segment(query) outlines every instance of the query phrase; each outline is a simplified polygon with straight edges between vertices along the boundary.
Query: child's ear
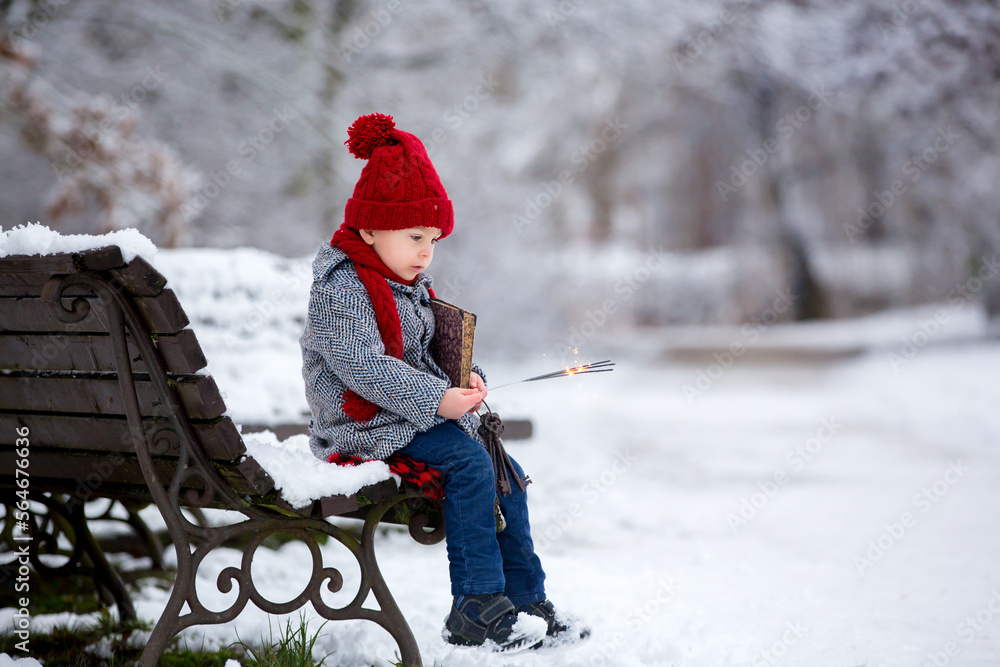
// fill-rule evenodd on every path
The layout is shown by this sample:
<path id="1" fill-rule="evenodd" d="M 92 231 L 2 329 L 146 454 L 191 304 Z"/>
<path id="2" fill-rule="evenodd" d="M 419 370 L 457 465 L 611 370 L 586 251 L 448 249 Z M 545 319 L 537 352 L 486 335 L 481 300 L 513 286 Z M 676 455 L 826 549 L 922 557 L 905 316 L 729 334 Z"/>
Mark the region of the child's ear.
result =
<path id="1" fill-rule="evenodd" d="M 359 233 L 362 239 L 370 246 L 374 244 L 375 238 L 375 234 L 373 230 L 359 230 Z"/>

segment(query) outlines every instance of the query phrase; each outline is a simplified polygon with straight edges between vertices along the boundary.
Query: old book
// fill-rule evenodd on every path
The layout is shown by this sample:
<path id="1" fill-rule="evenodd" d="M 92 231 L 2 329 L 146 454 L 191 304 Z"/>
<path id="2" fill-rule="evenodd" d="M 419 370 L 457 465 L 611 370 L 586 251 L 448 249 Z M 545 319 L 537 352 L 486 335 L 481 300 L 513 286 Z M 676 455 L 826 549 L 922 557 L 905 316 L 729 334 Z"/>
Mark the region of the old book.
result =
<path id="1" fill-rule="evenodd" d="M 452 387 L 469 388 L 470 384 L 476 316 L 472 313 L 440 299 L 431 299 L 431 305 L 435 318 L 435 330 L 430 345 L 430 350 L 435 362 L 449 377 Z"/>

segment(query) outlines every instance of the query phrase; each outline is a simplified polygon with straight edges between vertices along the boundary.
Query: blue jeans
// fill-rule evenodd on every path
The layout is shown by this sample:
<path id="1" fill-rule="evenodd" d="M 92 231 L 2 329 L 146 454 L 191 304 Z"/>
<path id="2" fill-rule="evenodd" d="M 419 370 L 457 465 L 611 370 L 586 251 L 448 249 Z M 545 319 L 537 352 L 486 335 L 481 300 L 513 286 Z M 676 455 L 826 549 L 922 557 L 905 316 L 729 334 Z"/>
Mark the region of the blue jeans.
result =
<path id="1" fill-rule="evenodd" d="M 447 549 L 453 596 L 503 592 L 515 606 L 545 600 L 544 584 L 545 575 L 533 547 L 525 494 L 512 482 L 512 494 L 505 496 L 496 493 L 495 474 L 491 458 L 480 442 L 466 434 L 454 421 L 449 420 L 415 436 L 400 452 L 440 470 L 444 474 L 445 494 L 443 505 Z M 507 525 L 504 531 L 497 533 L 493 500 L 498 497 Z M 511 460 L 519 476 L 524 476 L 520 466 Z"/>

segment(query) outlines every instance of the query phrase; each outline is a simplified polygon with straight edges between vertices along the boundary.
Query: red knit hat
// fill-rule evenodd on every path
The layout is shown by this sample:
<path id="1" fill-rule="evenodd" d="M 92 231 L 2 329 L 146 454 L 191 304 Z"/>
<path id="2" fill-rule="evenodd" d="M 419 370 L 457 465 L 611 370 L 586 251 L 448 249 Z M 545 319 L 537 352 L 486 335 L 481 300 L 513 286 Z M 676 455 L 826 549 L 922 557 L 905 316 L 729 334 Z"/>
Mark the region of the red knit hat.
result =
<path id="1" fill-rule="evenodd" d="M 393 116 L 374 113 L 358 118 L 348 130 L 349 138 L 345 143 L 355 157 L 368 160 L 361 173 L 352 197 L 346 204 L 344 225 L 354 229 L 395 230 L 417 226 L 434 227 L 442 230 L 442 238 L 450 234 L 455 224 L 452 205 L 421 141 L 415 135 L 395 129 Z"/>

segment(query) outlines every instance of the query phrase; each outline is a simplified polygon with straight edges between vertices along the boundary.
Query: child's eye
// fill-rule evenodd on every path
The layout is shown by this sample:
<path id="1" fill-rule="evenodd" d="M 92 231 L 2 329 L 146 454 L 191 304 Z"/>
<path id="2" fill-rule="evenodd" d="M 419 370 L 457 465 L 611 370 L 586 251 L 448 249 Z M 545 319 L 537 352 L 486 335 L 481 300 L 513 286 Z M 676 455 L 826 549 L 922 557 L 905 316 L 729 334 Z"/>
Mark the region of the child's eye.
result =
<path id="1" fill-rule="evenodd" d="M 411 239 L 412 239 L 415 241 L 420 241 L 422 237 L 419 235 L 411 235 Z"/>
<path id="2" fill-rule="evenodd" d="M 436 244 L 440 239 L 439 238 L 436 238 L 432 239 L 432 244 Z"/>

